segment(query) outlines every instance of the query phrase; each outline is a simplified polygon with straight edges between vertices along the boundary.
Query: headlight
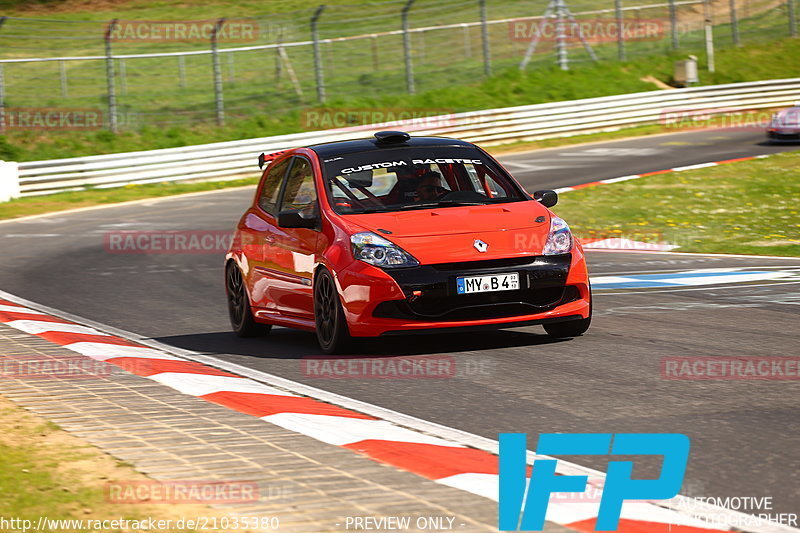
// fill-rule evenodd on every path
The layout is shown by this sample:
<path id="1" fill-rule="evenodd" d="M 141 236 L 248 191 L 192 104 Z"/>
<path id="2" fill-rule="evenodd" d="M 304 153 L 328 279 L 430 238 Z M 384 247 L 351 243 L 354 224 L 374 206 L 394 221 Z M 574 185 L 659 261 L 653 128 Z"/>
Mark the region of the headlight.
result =
<path id="1" fill-rule="evenodd" d="M 543 255 L 553 255 L 562 254 L 570 252 L 573 246 L 573 237 L 567 223 L 562 219 L 558 217 L 552 217 L 551 222 L 550 229 L 547 240 L 542 251 Z"/>
<path id="2" fill-rule="evenodd" d="M 360 260 L 372 265 L 384 268 L 417 266 L 419 263 L 416 259 L 396 245 L 389 241 L 371 232 L 361 232 L 351 236 L 352 249 L 355 259 Z"/>

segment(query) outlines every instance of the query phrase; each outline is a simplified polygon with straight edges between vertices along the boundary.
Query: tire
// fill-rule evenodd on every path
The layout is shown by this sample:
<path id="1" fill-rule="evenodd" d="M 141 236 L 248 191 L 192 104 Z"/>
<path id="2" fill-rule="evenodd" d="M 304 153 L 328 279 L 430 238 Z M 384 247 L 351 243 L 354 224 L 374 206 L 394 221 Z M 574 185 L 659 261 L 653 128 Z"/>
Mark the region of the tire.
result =
<path id="1" fill-rule="evenodd" d="M 322 351 L 327 354 L 342 354 L 352 349 L 354 343 L 349 331 L 334 279 L 328 270 L 323 268 L 317 274 L 314 285 L 314 312 L 317 338 Z"/>
<path id="2" fill-rule="evenodd" d="M 232 328 L 236 335 L 240 337 L 256 337 L 265 335 L 269 333 L 272 326 L 267 324 L 263 324 L 256 322 L 253 316 L 248 295 L 245 286 L 243 277 L 239 268 L 231 261 L 226 268 L 226 291 L 229 315 Z"/>
<path id="3" fill-rule="evenodd" d="M 581 336 L 589 329 L 592 317 L 592 304 L 590 300 L 589 314 L 587 318 L 575 320 L 545 324 L 543 326 L 547 334 L 553 338 L 564 338 Z"/>

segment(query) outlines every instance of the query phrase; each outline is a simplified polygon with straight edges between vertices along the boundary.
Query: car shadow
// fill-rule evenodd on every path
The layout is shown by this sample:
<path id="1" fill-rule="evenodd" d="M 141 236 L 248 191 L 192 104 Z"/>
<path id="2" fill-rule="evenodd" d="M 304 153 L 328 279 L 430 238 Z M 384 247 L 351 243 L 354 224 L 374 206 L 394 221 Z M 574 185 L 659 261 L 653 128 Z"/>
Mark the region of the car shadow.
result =
<path id="1" fill-rule="evenodd" d="M 468 332 L 455 334 L 424 334 L 384 337 L 372 339 L 360 339 L 351 354 L 331 357 L 388 357 L 482 351 L 527 346 L 546 345 L 569 341 L 569 339 L 554 339 L 543 333 L 533 333 L 521 330 L 497 330 L 484 332 Z M 268 336 L 256 338 L 240 338 L 229 332 L 217 332 L 161 337 L 154 340 L 179 348 L 214 355 L 234 355 L 265 359 L 300 359 L 312 356 L 324 356 L 317 343 L 316 336 L 312 333 L 284 328 L 274 328 Z"/>

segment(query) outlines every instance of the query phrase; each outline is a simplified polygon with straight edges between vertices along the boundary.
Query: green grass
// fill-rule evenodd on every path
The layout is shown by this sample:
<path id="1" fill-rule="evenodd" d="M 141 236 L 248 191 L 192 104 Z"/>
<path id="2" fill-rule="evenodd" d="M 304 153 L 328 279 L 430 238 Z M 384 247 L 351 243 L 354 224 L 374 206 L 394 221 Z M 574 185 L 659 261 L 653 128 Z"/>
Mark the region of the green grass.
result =
<path id="1" fill-rule="evenodd" d="M 509 68 L 488 79 L 477 79 L 471 83 L 452 83 L 442 79 L 429 84 L 440 87 L 414 95 L 402 94 L 370 95 L 367 91 L 354 93 L 347 97 L 333 95 L 325 109 L 444 109 L 456 112 L 654 90 L 656 86 L 641 79 L 648 75 L 664 81 L 671 80 L 673 62 L 679 55 L 646 57 L 626 62 L 607 62 L 596 65 L 587 65 L 565 72 L 552 67 L 532 69 L 524 74 L 515 68 Z M 157 127 L 146 126 L 137 131 L 127 131 L 114 135 L 107 131 L 82 132 L 10 131 L 0 138 L 0 159 L 25 161 L 172 147 L 297 132 L 303 130 L 302 113 L 299 103 L 280 105 L 268 113 L 255 109 L 247 116 L 221 127 L 206 123 Z M 800 39 L 786 39 L 774 43 L 753 45 L 721 50 L 717 56 L 717 73 L 701 72 L 701 83 L 706 84 L 737 82 L 793 76 L 800 70 Z M 318 108 L 313 102 L 306 102 L 305 108 Z M 394 81 L 402 87 L 400 78 Z"/>
<path id="2" fill-rule="evenodd" d="M 40 516 L 55 520 L 79 519 L 92 520 L 123 518 L 131 520 L 143 520 L 150 516 L 157 518 L 178 518 L 179 506 L 166 507 L 149 504 L 121 504 L 108 501 L 103 493 L 106 480 L 145 480 L 144 476 L 92 446 L 66 433 L 53 424 L 24 411 L 4 398 L 0 398 L 0 515 L 9 520 L 13 518 L 31 521 L 34 528 Z M 186 510 L 203 512 L 207 507 L 191 506 Z"/>
<path id="3" fill-rule="evenodd" d="M 651 176 L 631 181 L 587 188 L 563 194 L 554 211 L 567 220 L 578 237 L 604 237 L 619 236 L 647 242 L 666 242 L 681 245 L 677 251 L 694 252 L 800 256 L 800 207 L 797 203 L 800 193 L 800 151 L 784 153 L 757 160 L 727 164 L 709 168 Z"/>

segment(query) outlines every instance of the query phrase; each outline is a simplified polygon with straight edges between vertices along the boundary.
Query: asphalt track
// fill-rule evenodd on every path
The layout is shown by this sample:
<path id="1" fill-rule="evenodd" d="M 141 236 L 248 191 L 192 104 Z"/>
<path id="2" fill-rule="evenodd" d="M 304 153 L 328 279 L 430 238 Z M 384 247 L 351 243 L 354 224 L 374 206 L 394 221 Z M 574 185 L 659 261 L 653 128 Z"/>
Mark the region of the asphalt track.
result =
<path id="1" fill-rule="evenodd" d="M 207 352 L 236 363 L 493 439 L 500 432 L 680 432 L 692 438 L 692 453 L 683 493 L 692 496 L 772 496 L 775 512 L 798 512 L 800 501 L 800 446 L 800 418 L 797 409 L 800 392 L 799 380 L 677 381 L 662 377 L 662 358 L 677 356 L 797 356 L 800 309 L 800 260 L 611 252 L 589 252 L 589 264 L 593 277 L 732 268 L 763 272 L 784 272 L 782 279 L 765 274 L 755 281 L 675 286 L 657 281 L 607 286 L 596 291 L 594 324 L 586 336 L 570 340 L 551 341 L 539 327 L 455 336 L 416 336 L 369 342 L 357 358 L 390 359 L 405 355 L 448 355 L 456 362 L 456 375 L 445 379 L 325 379 L 303 374 L 302 358 L 320 354 L 314 335 L 278 327 L 265 339 L 238 339 L 230 333 L 224 302 L 221 254 L 107 254 L 103 235 L 116 230 L 227 230 L 233 227 L 252 192 L 231 190 L 0 224 L 0 288 L 24 298 L 184 348 Z M 617 176 L 794 148 L 763 146 L 760 132 L 706 131 L 562 148 L 500 158 L 529 168 L 509 166 L 528 188 L 566 186 Z M 636 463 L 635 475 L 656 475 L 658 460 Z M 569 457 L 571 461 L 604 470 L 604 457 Z"/>
<path id="2" fill-rule="evenodd" d="M 797 144 L 767 144 L 764 132 L 750 128 L 730 129 L 703 130 L 652 136 L 609 142 L 570 146 L 509 155 L 500 158 L 503 164 L 531 191 L 544 188 L 555 188 L 600 180 L 709 162 L 759 155 L 771 154 L 800 148 Z"/>

